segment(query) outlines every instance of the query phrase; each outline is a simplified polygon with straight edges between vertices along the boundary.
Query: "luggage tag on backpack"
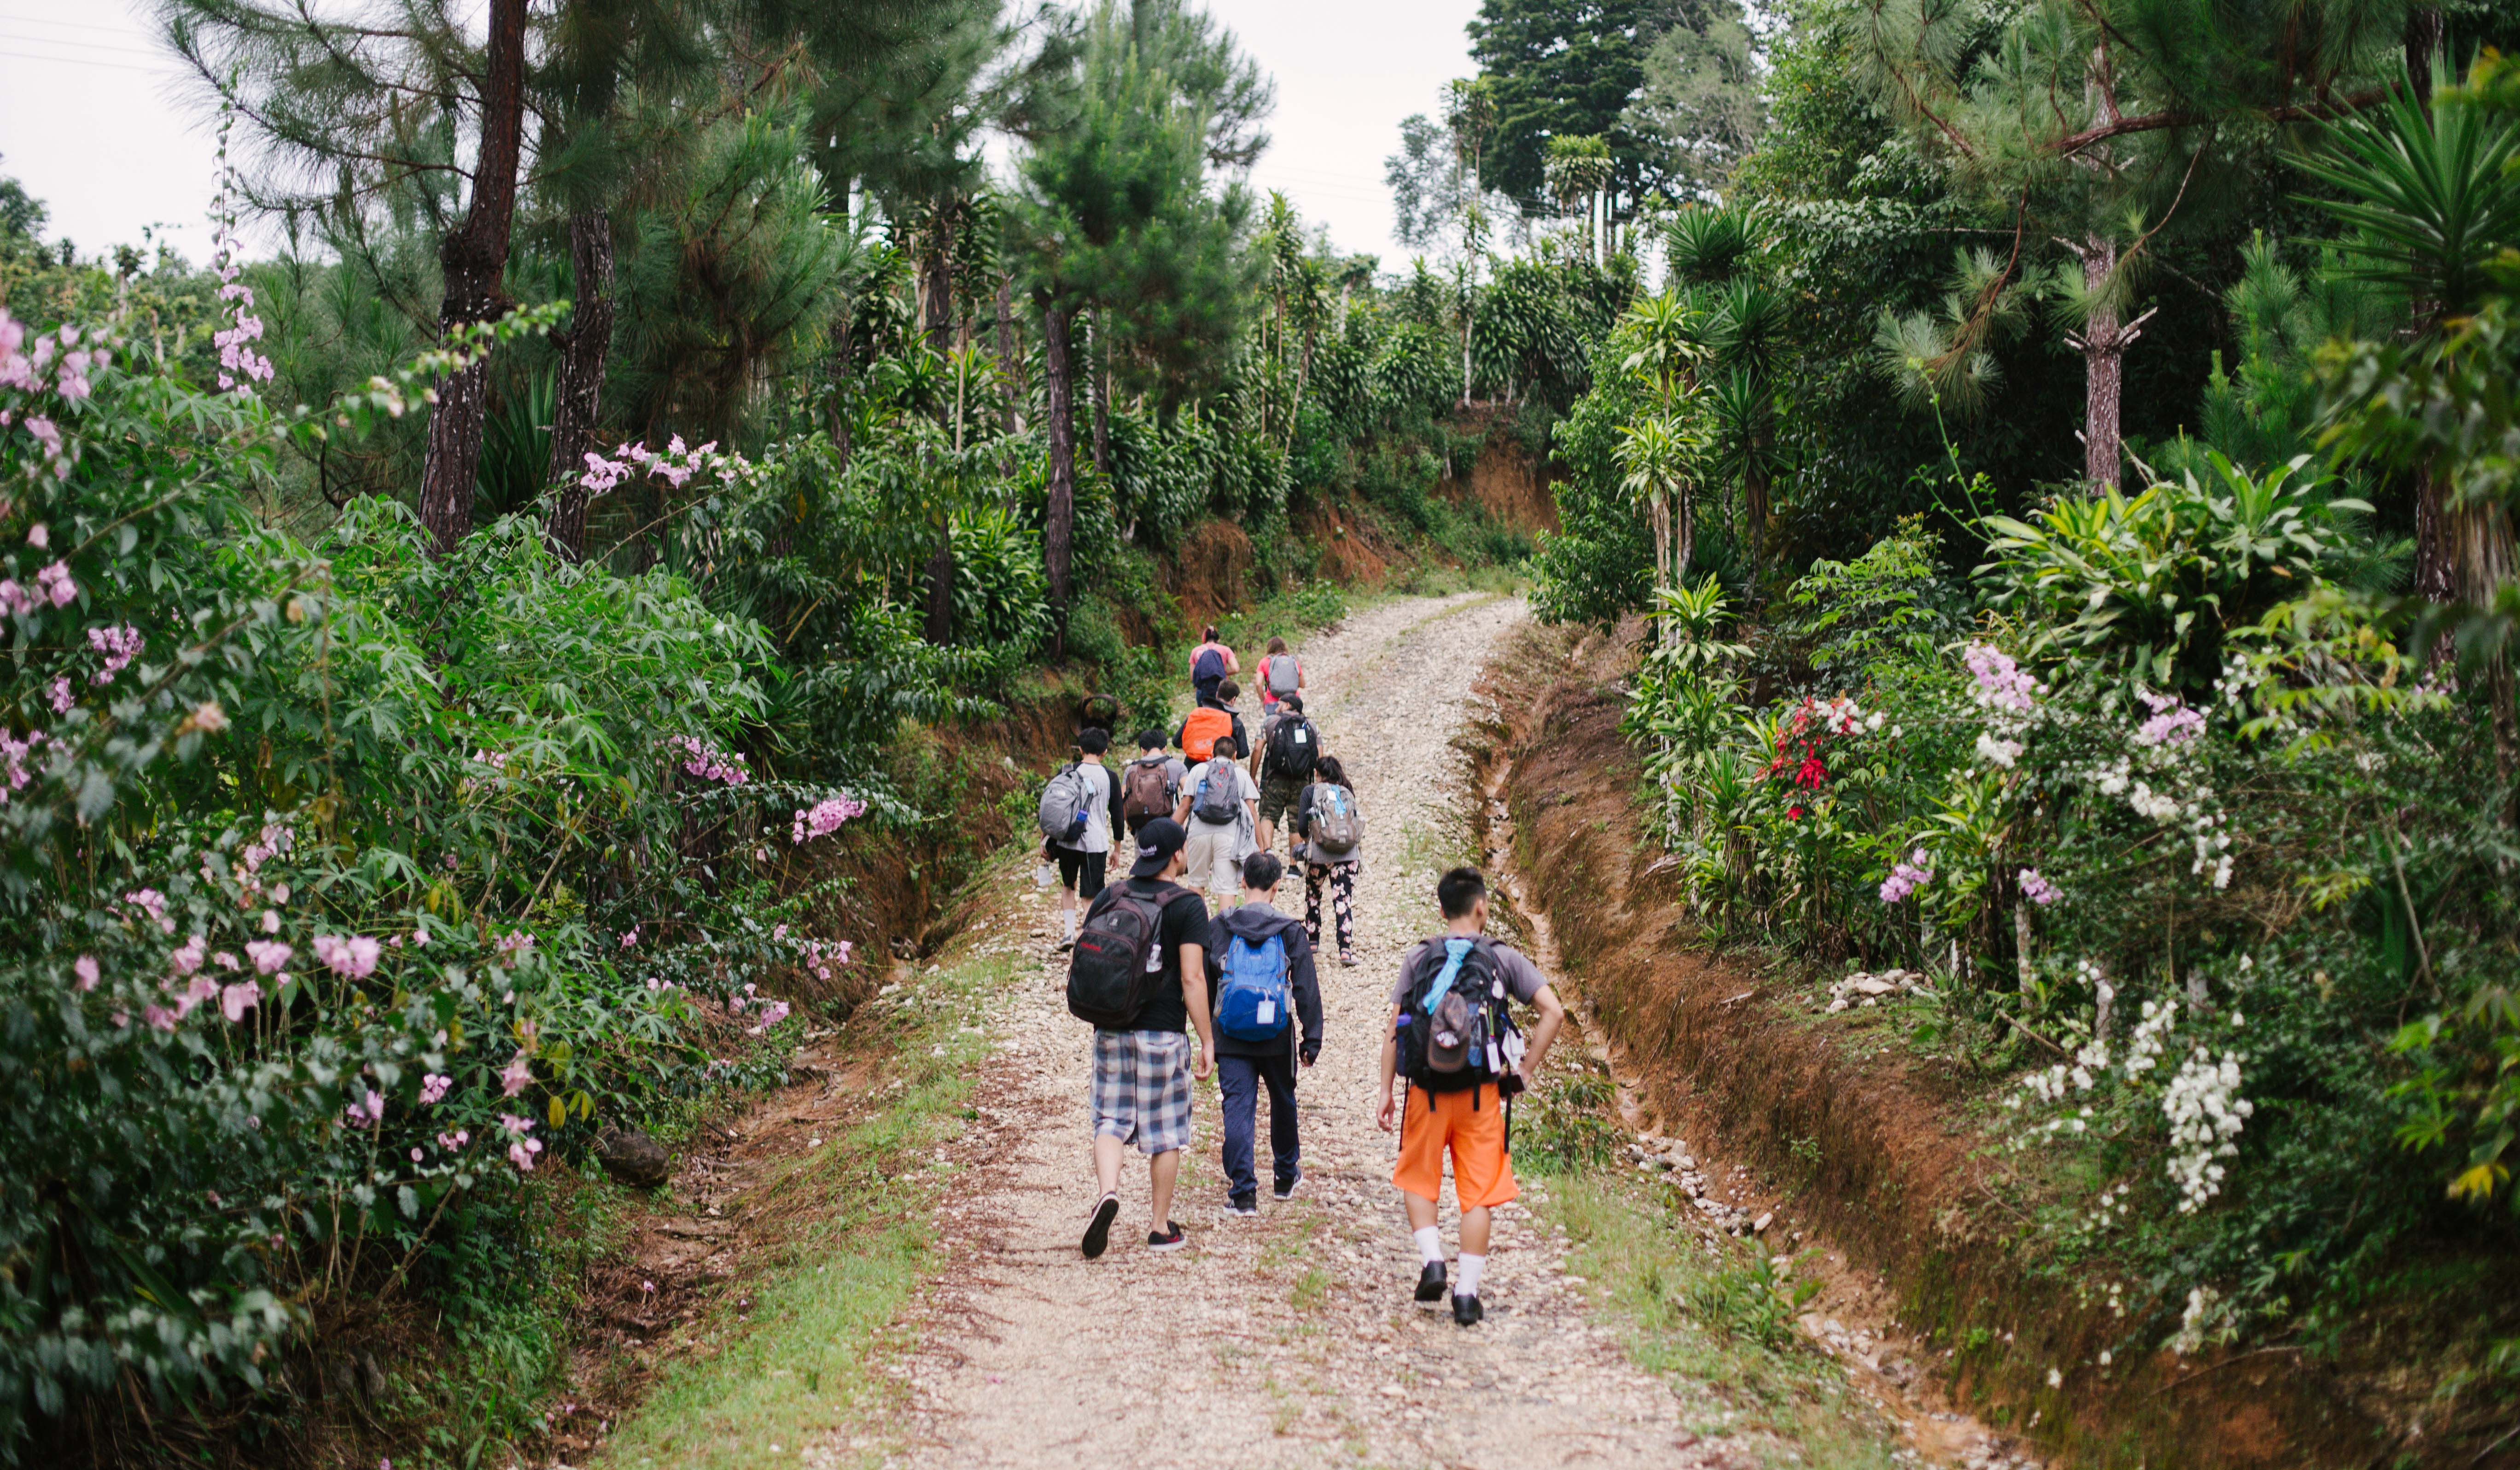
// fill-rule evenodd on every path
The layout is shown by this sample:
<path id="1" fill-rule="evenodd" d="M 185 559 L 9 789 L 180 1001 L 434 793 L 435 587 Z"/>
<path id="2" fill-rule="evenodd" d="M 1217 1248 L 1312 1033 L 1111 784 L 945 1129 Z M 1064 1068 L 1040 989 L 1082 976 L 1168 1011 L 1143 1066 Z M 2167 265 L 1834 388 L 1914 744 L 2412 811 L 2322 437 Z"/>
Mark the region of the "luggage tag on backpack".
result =
<path id="1" fill-rule="evenodd" d="M 1255 1015 L 1255 1023 L 1263 1026 L 1274 1024 L 1276 1015 L 1276 1005 L 1274 1001 L 1263 1001 L 1256 1002 Z"/>

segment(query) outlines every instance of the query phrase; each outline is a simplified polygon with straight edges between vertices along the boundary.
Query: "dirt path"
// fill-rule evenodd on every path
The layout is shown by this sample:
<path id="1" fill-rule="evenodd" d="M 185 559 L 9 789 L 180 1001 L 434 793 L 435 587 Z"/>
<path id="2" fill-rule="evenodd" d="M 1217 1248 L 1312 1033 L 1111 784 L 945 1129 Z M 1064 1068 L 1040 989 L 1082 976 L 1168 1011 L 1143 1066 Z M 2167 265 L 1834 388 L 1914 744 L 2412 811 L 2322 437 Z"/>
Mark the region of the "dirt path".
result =
<path id="1" fill-rule="evenodd" d="M 1565 1273 L 1561 1242 L 1521 1205 L 1501 1209 L 1485 1293 L 1488 1322 L 1467 1331 L 1410 1303 L 1418 1264 L 1388 1177 L 1395 1141 L 1375 1129 L 1370 1107 L 1383 998 L 1405 947 L 1433 926 L 1432 878 L 1449 847 L 1445 814 L 1469 797 L 1456 736 L 1473 679 L 1524 611 L 1516 601 L 1471 595 L 1380 603 L 1306 647 L 1312 713 L 1356 779 L 1370 832 L 1356 905 L 1360 967 L 1324 969 L 1327 1049 L 1302 1082 L 1306 1181 L 1300 1197 L 1244 1221 L 1223 1216 L 1215 1088 L 1203 1084 L 1175 1216 L 1192 1246 L 1168 1257 L 1146 1252 L 1146 1171 L 1133 1153 L 1112 1251 L 1099 1263 L 1081 1260 L 1076 1243 L 1093 1195 L 1085 1100 L 1091 1032 L 1066 1014 L 1056 967 L 1024 971 L 1007 1006 L 974 1126 L 953 1152 L 976 1167 L 937 1223 L 953 1265 L 921 1308 L 921 1348 L 902 1365 L 911 1412 L 892 1434 L 828 1440 L 807 1457 L 832 1463 L 895 1448 L 896 1462 L 919 1466 L 1313 1465 L 1331 1460 L 1392 1466 L 1747 1465 L 1749 1456 L 1722 1440 L 1728 1413 L 1634 1367 L 1610 1332 L 1588 1321 L 1579 1279 Z"/>

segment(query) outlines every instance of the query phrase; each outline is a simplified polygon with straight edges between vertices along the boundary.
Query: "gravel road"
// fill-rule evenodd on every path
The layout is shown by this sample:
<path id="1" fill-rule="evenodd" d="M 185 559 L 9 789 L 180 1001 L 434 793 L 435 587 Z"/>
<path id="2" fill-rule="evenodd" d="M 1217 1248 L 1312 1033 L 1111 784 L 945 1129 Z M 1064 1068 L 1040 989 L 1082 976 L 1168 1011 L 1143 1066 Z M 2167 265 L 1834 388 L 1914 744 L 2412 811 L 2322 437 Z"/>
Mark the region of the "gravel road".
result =
<path id="1" fill-rule="evenodd" d="M 1086 1104 L 1090 1031 L 1065 1013 L 1058 965 L 1024 970 L 1006 1004 L 976 1124 L 954 1151 L 970 1180 L 937 1221 L 950 1267 L 917 1313 L 918 1345 L 900 1365 L 910 1412 L 886 1434 L 819 1445 L 808 1459 L 835 1461 L 889 1447 L 894 1463 L 919 1466 L 1300 1466 L 1335 1461 L 1385 1466 L 1748 1465 L 1749 1455 L 1722 1439 L 1724 1409 L 1639 1370 L 1586 1313 L 1581 1279 L 1566 1274 L 1560 1241 L 1521 1204 L 1502 1208 L 1485 1288 L 1488 1321 L 1466 1331 L 1410 1302 L 1418 1265 L 1389 1174 L 1396 1147 L 1370 1111 L 1383 1000 L 1407 945 L 1437 926 L 1431 893 L 1452 811 L 1469 798 L 1456 737 L 1475 677 L 1526 611 L 1512 599 L 1468 595 L 1379 602 L 1304 646 L 1313 716 L 1357 781 L 1369 836 L 1357 899 L 1359 968 L 1324 968 L 1327 1049 L 1300 1085 L 1307 1180 L 1294 1202 L 1262 1201 L 1258 1220 L 1224 1217 L 1214 1083 L 1203 1084 L 1175 1215 L 1191 1247 L 1166 1257 L 1148 1254 L 1145 1164 L 1133 1151 L 1110 1254 L 1089 1264 L 1076 1246 L 1094 1193 Z M 1447 1203 L 1446 1246 L 1458 1240 Z"/>

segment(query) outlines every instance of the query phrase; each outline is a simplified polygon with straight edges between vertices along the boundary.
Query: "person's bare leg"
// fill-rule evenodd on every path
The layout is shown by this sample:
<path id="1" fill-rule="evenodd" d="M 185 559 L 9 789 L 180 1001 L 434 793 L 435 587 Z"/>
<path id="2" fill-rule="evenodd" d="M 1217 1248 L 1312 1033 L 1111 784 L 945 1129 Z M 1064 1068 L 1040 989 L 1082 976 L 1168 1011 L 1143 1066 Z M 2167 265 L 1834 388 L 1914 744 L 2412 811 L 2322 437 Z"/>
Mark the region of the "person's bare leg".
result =
<path id="1" fill-rule="evenodd" d="M 1181 1150 L 1169 1150 L 1150 1157 L 1152 1227 L 1159 1232 L 1170 1226 L 1169 1209 L 1172 1202 L 1181 1160 Z"/>
<path id="2" fill-rule="evenodd" d="M 1462 1212 L 1460 1235 L 1461 1253 L 1483 1257 L 1488 1253 L 1491 1227 L 1491 1211 L 1485 1206 Z M 1433 1222 L 1433 1207 L 1429 1201 L 1427 1224 Z M 1413 1197 L 1412 1225 L 1416 1223 Z"/>
<path id="3" fill-rule="evenodd" d="M 1265 820 L 1258 823 L 1255 833 L 1256 851 L 1269 853 L 1273 848 L 1275 830 L 1274 824 Z"/>
<path id="4" fill-rule="evenodd" d="M 1116 1193 L 1126 1145 L 1121 1139 L 1107 1135 L 1097 1135 L 1094 1140 L 1094 1157 L 1096 1173 L 1101 1193 L 1105 1194 Z"/>
<path id="5" fill-rule="evenodd" d="M 1436 1201 L 1403 1190 L 1404 1203 L 1410 1225 L 1413 1230 L 1435 1226 L 1438 1222 L 1438 1207 Z"/>

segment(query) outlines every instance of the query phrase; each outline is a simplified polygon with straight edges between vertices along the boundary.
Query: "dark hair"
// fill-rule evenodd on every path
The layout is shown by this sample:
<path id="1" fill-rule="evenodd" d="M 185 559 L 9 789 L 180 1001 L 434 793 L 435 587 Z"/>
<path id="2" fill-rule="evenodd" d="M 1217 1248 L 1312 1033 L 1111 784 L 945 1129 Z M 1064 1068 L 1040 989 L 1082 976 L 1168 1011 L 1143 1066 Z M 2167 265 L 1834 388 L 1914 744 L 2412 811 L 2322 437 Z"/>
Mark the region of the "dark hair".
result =
<path id="1" fill-rule="evenodd" d="M 1241 690 L 1238 682 L 1230 678 L 1222 681 L 1217 689 L 1217 696 L 1220 701 L 1229 703 L 1238 698 Z"/>
<path id="2" fill-rule="evenodd" d="M 1474 868 L 1461 865 L 1442 874 L 1437 887 L 1437 896 L 1440 910 L 1448 920 L 1467 916 L 1476 903 L 1486 895 L 1487 887 L 1482 874 Z"/>
<path id="3" fill-rule="evenodd" d="M 1142 750 L 1153 750 L 1163 748 L 1168 744 L 1167 738 L 1160 730 L 1149 728 L 1140 732 L 1136 738 L 1137 743 Z"/>
<path id="4" fill-rule="evenodd" d="M 1219 630 L 1217 625 L 1204 625 L 1202 636 L 1202 642 L 1207 643 L 1219 642 Z"/>
<path id="5" fill-rule="evenodd" d="M 1088 727 L 1079 735 L 1077 741 L 1078 748 L 1088 754 L 1101 755 L 1108 750 L 1111 738 L 1108 731 L 1099 727 Z"/>
<path id="6" fill-rule="evenodd" d="M 1304 708 L 1301 697 L 1293 693 L 1287 693 L 1280 698 L 1279 703 L 1283 708 L 1300 714 Z"/>
<path id="7" fill-rule="evenodd" d="M 1244 858 L 1241 868 L 1243 886 L 1254 891 L 1268 891 L 1277 887 L 1284 874 L 1284 862 L 1273 853 L 1263 851 Z"/>
<path id="8" fill-rule="evenodd" d="M 1230 735 L 1219 735 L 1213 742 L 1211 756 L 1223 755 L 1229 758 L 1238 757 L 1241 753 L 1238 743 Z"/>
<path id="9" fill-rule="evenodd" d="M 1317 757 L 1314 770 L 1316 781 L 1338 785 L 1353 791 L 1352 783 L 1344 771 L 1343 764 L 1334 756 L 1325 754 Z"/>
<path id="10" fill-rule="evenodd" d="M 1273 636 L 1269 642 L 1266 650 L 1268 654 L 1273 655 L 1289 652 L 1288 646 L 1283 638 Z"/>

